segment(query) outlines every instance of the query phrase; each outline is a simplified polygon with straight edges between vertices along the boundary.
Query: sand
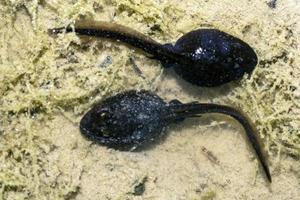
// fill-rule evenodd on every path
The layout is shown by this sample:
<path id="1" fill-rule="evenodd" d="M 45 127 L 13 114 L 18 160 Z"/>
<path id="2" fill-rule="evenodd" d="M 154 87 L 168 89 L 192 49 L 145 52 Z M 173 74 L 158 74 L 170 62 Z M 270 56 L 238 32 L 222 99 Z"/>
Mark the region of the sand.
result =
<path id="1" fill-rule="evenodd" d="M 231 1 L 166 0 L 76 1 L 6 1 L 0 2 L 0 115 L 0 199 L 72 199 L 79 200 L 98 199 L 105 200 L 136 199 L 171 200 L 244 199 L 286 199 L 297 200 L 300 196 L 300 102 L 300 61 L 299 57 L 300 31 L 300 2 L 296 0 L 276 1 L 276 7 L 272 8 L 264 1 L 255 0 Z M 73 34 L 63 34 L 55 38 L 49 36 L 46 29 L 66 25 L 78 18 L 92 18 L 96 20 L 113 21 L 136 29 L 161 42 L 173 42 L 183 34 L 199 27 L 212 27 L 217 28 L 241 38 L 254 47 L 259 57 L 260 62 L 251 77 L 215 88 L 199 88 L 183 81 L 171 70 L 164 70 L 158 62 L 148 58 L 142 53 L 120 43 L 104 40 L 91 40 L 81 39 Z M 249 115 L 257 127 L 268 154 L 273 183 L 269 184 L 240 125 L 232 119 L 219 115 L 205 115 L 200 118 L 190 119 L 166 128 L 166 137 L 150 148 L 140 152 L 123 152 L 110 149 L 85 139 L 80 133 L 78 127 L 79 120 L 92 105 L 109 96 L 128 89 L 145 89 L 154 91 L 167 101 L 177 99 L 186 102 L 196 101 L 221 103 L 241 108 Z M 129 57 L 137 65 L 143 74 L 137 73 Z"/>

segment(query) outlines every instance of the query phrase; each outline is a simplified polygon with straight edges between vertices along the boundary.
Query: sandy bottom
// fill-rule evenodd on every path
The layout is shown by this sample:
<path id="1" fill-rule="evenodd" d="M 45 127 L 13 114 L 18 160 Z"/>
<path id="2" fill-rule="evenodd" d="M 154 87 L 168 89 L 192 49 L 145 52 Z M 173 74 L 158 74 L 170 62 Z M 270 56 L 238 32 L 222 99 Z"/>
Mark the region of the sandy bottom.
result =
<path id="1" fill-rule="evenodd" d="M 255 155 L 247 141 L 241 126 L 232 120 L 228 123 L 224 123 L 225 119 L 216 115 L 207 115 L 197 119 L 187 120 L 180 124 L 169 127 L 166 131 L 166 137 L 158 143 L 151 147 L 140 152 L 119 152 L 93 143 L 84 139 L 79 132 L 78 127 L 62 116 L 57 116 L 51 123 L 59 124 L 57 128 L 53 130 L 50 138 L 57 147 L 47 157 L 52 162 L 56 162 L 59 168 L 64 169 L 64 173 L 71 175 L 72 181 L 78 182 L 78 193 L 74 199 L 154 199 L 160 200 L 232 199 L 284 199 L 297 200 L 300 195 L 300 162 L 288 157 L 283 157 L 279 160 L 275 157 L 270 157 L 273 184 L 269 184 L 262 170 L 258 165 Z M 184 91 L 190 91 L 197 88 L 191 88 L 178 87 L 178 81 L 167 75 L 161 85 L 164 89 L 167 84 L 172 90 L 172 95 L 183 98 L 191 98 Z M 135 193 L 135 188 L 144 185 L 144 193 L 140 196 Z M 199 126 L 206 128 L 199 131 Z M 159 93 L 164 92 L 159 89 Z"/>
<path id="2" fill-rule="evenodd" d="M 299 53 L 300 19 L 299 14 L 300 2 L 294 0 L 278 1 L 278 8 L 270 8 L 265 1 L 257 0 L 232 1 L 166 0 L 144 0 L 54 1 L 10 1 L 0 2 L 0 42 L 0 75 L 0 200 L 38 199 L 101 200 L 195 200 L 226 199 L 300 200 L 300 190 L 299 134 L 300 64 Z M 121 44 L 105 40 L 84 42 L 73 34 L 60 35 L 56 38 L 49 37 L 46 30 L 59 25 L 67 25 L 73 20 L 84 16 L 107 21 L 114 21 L 134 28 L 161 42 L 173 42 L 183 34 L 198 27 L 211 27 L 221 29 L 243 39 L 254 47 L 261 61 L 253 75 L 251 81 L 239 81 L 216 88 L 207 89 L 193 86 L 183 81 L 171 70 L 162 70 L 159 63 L 148 58 L 143 54 Z M 152 146 L 139 152 L 123 152 L 113 150 L 87 140 L 79 133 L 78 122 L 85 112 L 96 102 L 110 95 L 127 89 L 143 89 L 152 90 L 167 101 L 178 99 L 183 102 L 195 101 L 224 103 L 232 105 L 240 105 L 250 116 L 257 125 L 269 153 L 270 168 L 273 180 L 272 185 L 268 182 L 245 135 L 242 126 L 230 118 L 219 115 L 204 115 L 199 118 L 189 119 L 179 124 L 174 124 L 167 128 L 165 137 Z M 143 78 L 133 70 L 129 57 L 133 59 L 142 72 Z M 109 66 L 101 67 L 107 58 L 113 59 Z"/>

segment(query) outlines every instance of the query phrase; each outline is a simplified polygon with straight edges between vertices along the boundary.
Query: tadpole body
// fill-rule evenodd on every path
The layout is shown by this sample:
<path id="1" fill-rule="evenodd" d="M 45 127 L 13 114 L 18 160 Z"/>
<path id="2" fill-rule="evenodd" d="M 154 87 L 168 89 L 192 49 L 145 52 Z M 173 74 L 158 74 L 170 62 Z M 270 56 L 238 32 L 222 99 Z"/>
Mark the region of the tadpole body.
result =
<path id="1" fill-rule="evenodd" d="M 211 87 L 221 85 L 231 81 L 241 79 L 245 73 L 250 74 L 257 64 L 257 56 L 253 49 L 246 43 L 240 39 L 216 29 L 200 29 L 189 32 L 185 34 L 174 44 L 169 43 L 165 44 L 161 44 L 142 34 L 128 27 L 111 23 L 84 20 L 76 22 L 74 31 L 71 27 L 49 29 L 49 33 L 52 34 L 75 31 L 76 34 L 81 35 L 108 38 L 120 41 L 142 50 L 151 55 L 155 59 L 159 60 L 165 68 L 173 67 L 176 73 L 186 81 L 199 86 Z"/>
<path id="2" fill-rule="evenodd" d="M 231 116 L 239 122 L 243 127 L 250 142 L 256 153 L 269 181 L 271 182 L 271 177 L 266 158 L 259 141 L 256 130 L 246 115 L 236 109 L 224 105 L 197 103 L 196 102 L 184 104 L 177 100 L 174 100 L 168 103 L 156 95 L 148 91 L 134 91 L 132 90 L 115 95 L 106 99 L 95 106 L 84 115 L 80 122 L 80 130 L 83 135 L 94 141 L 112 148 L 122 150 L 131 150 L 142 146 L 148 143 L 156 141 L 162 135 L 163 131 L 169 124 L 180 122 L 189 117 L 197 117 L 206 113 L 219 113 Z"/>

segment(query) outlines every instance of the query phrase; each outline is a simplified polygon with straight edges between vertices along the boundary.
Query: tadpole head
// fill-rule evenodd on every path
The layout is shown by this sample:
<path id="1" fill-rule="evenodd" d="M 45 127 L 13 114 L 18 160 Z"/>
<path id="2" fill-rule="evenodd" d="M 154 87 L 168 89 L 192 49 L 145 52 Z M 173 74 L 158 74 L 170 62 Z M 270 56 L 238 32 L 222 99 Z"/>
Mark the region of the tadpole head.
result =
<path id="1" fill-rule="evenodd" d="M 112 119 L 112 112 L 110 112 L 109 108 L 105 107 L 103 107 L 100 105 L 96 105 L 96 106 L 87 112 L 81 120 L 80 123 L 80 131 L 85 135 L 91 138 L 97 139 L 98 138 L 101 142 L 103 138 L 107 137 L 111 139 L 114 135 L 114 134 L 109 128 L 109 124 Z M 105 142 L 104 139 L 103 142 Z"/>
<path id="2" fill-rule="evenodd" d="M 173 50 L 184 57 L 183 63 L 175 68 L 176 72 L 187 81 L 200 86 L 206 86 L 208 87 L 221 85 L 228 82 L 242 78 L 246 73 L 249 74 L 253 71 L 258 61 L 255 51 L 246 43 L 240 39 L 216 29 L 200 29 L 186 34 L 177 41 Z"/>
<path id="3" fill-rule="evenodd" d="M 165 126 L 165 123 L 162 118 L 162 114 L 166 107 L 166 103 L 159 97 L 149 92 L 143 91 L 139 92 L 133 91 L 128 91 L 111 97 L 98 104 L 85 114 L 80 123 L 80 130 L 83 135 L 92 140 L 116 149 L 126 150 L 138 147 L 139 146 L 144 143 L 153 141 L 158 136 L 159 136 Z"/>
<path id="4" fill-rule="evenodd" d="M 219 51 L 220 59 L 222 60 L 224 68 L 233 76 L 240 77 L 244 75 L 246 73 L 250 74 L 254 69 L 258 62 L 258 59 L 256 54 L 254 50 L 246 43 L 239 39 L 229 35 L 222 35 L 217 48 L 220 52 Z"/>

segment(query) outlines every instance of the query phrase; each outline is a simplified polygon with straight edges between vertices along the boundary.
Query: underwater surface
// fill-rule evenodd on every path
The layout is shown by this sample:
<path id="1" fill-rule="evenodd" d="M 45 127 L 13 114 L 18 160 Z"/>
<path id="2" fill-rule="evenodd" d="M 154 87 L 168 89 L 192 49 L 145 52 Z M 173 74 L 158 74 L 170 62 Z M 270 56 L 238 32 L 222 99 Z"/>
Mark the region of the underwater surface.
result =
<path id="1" fill-rule="evenodd" d="M 298 199 L 300 195 L 300 8 L 300 0 L 273 1 L 247 0 L 236 1 L 230 0 L 215 1 L 203 0 L 89 0 L 46 1 L 32 0 L 0 0 L 0 184 L 0 199 L 105 199 L 109 200 L 130 199 L 176 200 L 241 199 Z M 109 97 L 130 89 L 139 90 L 148 90 L 157 94 L 166 102 L 177 99 L 184 103 L 194 102 L 222 104 L 238 108 L 247 114 L 257 129 L 268 158 L 273 183 L 268 182 L 241 125 L 229 117 L 216 114 L 207 114 L 168 126 L 163 137 L 148 148 L 137 152 L 120 151 L 111 149 L 87 139 L 80 133 L 79 123 L 84 114 L 97 103 Z M 143 52 L 118 42 L 101 38 L 79 37 L 74 33 L 63 33 L 53 37 L 48 34 L 48 28 L 65 27 L 80 19 L 89 19 L 116 23 L 135 29 L 161 43 L 173 43 L 187 32 L 200 28 L 215 28 L 239 38 L 251 46 L 258 56 L 258 63 L 252 74 L 221 86 L 208 88 L 193 85 L 185 81 L 171 68 L 163 68 L 161 63 Z"/>

